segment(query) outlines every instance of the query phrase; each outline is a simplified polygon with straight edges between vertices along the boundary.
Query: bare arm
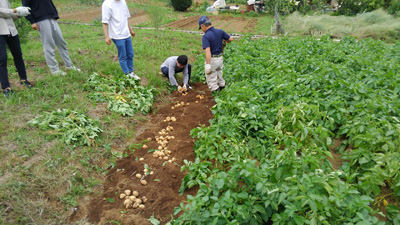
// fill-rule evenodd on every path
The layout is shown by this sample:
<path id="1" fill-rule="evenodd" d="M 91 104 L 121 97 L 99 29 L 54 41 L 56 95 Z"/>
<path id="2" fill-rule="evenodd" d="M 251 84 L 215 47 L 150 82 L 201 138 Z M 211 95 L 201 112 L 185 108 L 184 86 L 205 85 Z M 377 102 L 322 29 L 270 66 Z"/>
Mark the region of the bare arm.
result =
<path id="1" fill-rule="evenodd" d="M 108 31 L 108 25 L 109 24 L 103 23 L 103 31 L 105 36 L 106 42 L 109 46 L 111 43 L 111 39 L 109 38 Z"/>
<path id="2" fill-rule="evenodd" d="M 135 37 L 135 33 L 131 27 L 129 20 L 129 17 L 128 20 L 128 26 L 130 33 L 132 37 Z"/>
<path id="3" fill-rule="evenodd" d="M 210 64 L 211 58 L 211 51 L 209 47 L 205 49 L 205 52 L 206 64 Z"/>
<path id="4" fill-rule="evenodd" d="M 230 37 L 227 41 L 226 39 L 226 42 L 229 43 L 233 41 L 233 37 L 231 35 Z"/>

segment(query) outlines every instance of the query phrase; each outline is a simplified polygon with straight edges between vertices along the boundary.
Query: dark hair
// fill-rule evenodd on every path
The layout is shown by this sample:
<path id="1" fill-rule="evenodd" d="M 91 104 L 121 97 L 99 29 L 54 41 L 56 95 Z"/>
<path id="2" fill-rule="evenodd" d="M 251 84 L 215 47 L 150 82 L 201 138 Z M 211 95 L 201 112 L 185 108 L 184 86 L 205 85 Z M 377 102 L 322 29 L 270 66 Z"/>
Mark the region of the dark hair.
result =
<path id="1" fill-rule="evenodd" d="M 180 55 L 177 59 L 178 63 L 183 64 L 181 65 L 186 65 L 188 61 L 188 59 L 186 55 Z"/>

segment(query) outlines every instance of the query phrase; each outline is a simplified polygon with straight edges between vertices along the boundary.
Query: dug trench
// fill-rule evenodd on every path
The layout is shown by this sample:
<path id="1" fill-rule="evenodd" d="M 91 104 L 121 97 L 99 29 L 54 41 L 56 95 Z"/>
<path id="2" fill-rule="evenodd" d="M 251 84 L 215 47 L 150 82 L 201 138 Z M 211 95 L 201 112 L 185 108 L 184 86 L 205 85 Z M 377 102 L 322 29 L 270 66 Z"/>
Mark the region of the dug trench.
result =
<path id="1" fill-rule="evenodd" d="M 195 157 L 193 148 L 195 140 L 190 135 L 191 130 L 202 125 L 209 126 L 209 121 L 213 116 L 211 110 L 213 103 L 211 94 L 207 86 L 201 83 L 193 84 L 193 90 L 189 90 L 187 96 L 174 91 L 171 95 L 173 101 L 169 104 L 163 106 L 154 114 L 150 118 L 145 128 L 137 128 L 144 131 L 133 140 L 139 147 L 134 151 L 127 149 L 128 156 L 121 159 L 108 172 L 100 193 L 84 197 L 78 202 L 78 206 L 70 217 L 70 222 L 87 221 L 91 224 L 109 224 L 113 223 L 124 224 L 151 224 L 148 220 L 152 215 L 163 224 L 171 220 L 174 210 L 182 202 L 186 203 L 187 195 L 194 195 L 198 192 L 196 188 L 186 190 L 182 196 L 178 192 L 185 174 L 181 172 L 181 166 L 184 165 L 184 160 L 194 161 Z M 137 191 L 140 197 L 146 196 L 147 200 L 141 208 L 125 208 L 124 199 L 120 199 L 120 194 L 126 190 Z M 169 138 L 165 155 L 169 155 L 168 159 L 163 157 L 154 158 L 154 152 L 161 145 L 155 140 L 162 138 Z M 136 174 L 144 175 L 145 166 L 148 174 L 142 179 L 137 178 Z M 140 180 L 144 180 L 148 183 L 144 186 Z"/>

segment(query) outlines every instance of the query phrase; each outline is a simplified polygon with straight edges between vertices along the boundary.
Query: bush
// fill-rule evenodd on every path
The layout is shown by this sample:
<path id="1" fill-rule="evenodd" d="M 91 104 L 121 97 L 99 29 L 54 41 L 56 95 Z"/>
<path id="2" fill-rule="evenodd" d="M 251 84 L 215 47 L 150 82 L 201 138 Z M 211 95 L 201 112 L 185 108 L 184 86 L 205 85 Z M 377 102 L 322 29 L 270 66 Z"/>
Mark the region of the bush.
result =
<path id="1" fill-rule="evenodd" d="M 192 4 L 192 0 L 171 0 L 171 3 L 174 9 L 178 11 L 184 11 L 189 8 Z"/>
<path id="2" fill-rule="evenodd" d="M 398 16 L 400 15 L 399 11 L 400 13 L 400 0 L 392 0 L 390 3 L 389 7 L 387 9 L 388 13 L 389 13 L 393 15 Z"/>
<path id="3" fill-rule="evenodd" d="M 384 6 L 385 4 L 385 0 L 339 0 L 338 3 L 341 6 L 338 11 L 338 14 L 343 15 L 354 15 L 359 13 L 368 12 L 378 9 Z"/>

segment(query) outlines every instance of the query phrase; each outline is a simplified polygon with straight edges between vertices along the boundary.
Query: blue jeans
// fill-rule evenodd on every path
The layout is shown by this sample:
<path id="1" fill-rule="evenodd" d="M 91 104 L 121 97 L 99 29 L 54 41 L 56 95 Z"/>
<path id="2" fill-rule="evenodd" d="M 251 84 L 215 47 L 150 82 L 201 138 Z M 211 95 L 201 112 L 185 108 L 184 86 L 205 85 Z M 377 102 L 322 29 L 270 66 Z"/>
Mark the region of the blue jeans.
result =
<path id="1" fill-rule="evenodd" d="M 14 36 L 8 35 L 0 35 L 0 78 L 1 88 L 4 89 L 10 87 L 9 78 L 8 79 L 7 60 L 7 50 L 6 46 L 8 46 L 13 57 L 15 66 L 16 66 L 20 79 L 21 80 L 26 80 L 27 78 L 25 66 L 20 45 L 19 37 L 18 35 Z"/>
<path id="2" fill-rule="evenodd" d="M 133 49 L 131 37 L 129 37 L 125 39 L 112 39 L 116 46 L 118 51 L 119 62 L 121 67 L 124 74 L 127 74 L 134 71 L 133 63 L 134 51 Z"/>

